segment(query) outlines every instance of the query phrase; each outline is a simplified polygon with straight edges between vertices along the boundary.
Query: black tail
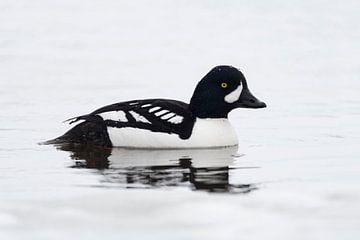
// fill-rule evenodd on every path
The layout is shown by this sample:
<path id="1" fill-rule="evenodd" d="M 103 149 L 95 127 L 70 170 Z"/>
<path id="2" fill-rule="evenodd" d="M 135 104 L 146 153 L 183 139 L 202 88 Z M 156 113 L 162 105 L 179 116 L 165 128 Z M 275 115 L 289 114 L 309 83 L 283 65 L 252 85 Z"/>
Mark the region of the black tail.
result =
<path id="1" fill-rule="evenodd" d="M 55 144 L 74 143 L 90 145 L 94 145 L 106 147 L 111 147 L 112 145 L 108 133 L 107 128 L 102 118 L 97 121 L 85 121 L 78 124 L 68 131 L 63 135 L 57 138 L 47 141 L 41 144 Z"/>

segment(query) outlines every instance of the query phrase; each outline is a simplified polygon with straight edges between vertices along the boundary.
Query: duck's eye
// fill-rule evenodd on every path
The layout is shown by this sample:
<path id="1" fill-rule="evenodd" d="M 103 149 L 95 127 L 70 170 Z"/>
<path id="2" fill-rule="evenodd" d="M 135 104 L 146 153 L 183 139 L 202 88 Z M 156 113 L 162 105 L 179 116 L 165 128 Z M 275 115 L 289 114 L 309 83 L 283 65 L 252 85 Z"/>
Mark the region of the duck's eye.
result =
<path id="1" fill-rule="evenodd" d="M 228 85 L 226 82 L 222 82 L 220 86 L 225 89 L 226 87 L 227 89 Z"/>

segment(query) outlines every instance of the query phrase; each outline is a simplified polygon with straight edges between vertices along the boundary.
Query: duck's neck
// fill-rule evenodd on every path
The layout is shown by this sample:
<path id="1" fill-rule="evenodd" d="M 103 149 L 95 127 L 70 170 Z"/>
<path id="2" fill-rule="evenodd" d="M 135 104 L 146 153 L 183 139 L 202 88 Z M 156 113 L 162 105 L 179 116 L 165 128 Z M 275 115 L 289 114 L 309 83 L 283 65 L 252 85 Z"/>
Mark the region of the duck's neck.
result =
<path id="1" fill-rule="evenodd" d="M 192 98 L 189 105 L 190 111 L 193 113 L 195 117 L 200 118 L 212 118 L 216 119 L 223 118 L 227 119 L 228 118 L 228 114 L 230 110 L 227 106 L 220 106 L 216 104 L 209 101 L 207 102 L 201 101 L 197 101 L 197 99 Z"/>

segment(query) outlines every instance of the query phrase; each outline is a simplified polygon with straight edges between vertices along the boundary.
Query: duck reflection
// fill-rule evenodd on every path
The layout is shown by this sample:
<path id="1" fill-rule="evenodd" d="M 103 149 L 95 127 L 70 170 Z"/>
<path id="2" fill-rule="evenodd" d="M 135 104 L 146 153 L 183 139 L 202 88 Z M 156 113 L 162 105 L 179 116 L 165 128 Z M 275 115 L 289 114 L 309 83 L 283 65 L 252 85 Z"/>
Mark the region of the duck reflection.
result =
<path id="1" fill-rule="evenodd" d="M 57 145 L 58 150 L 68 151 L 71 153 L 71 157 L 74 161 L 73 168 L 82 168 L 97 169 L 97 173 L 103 175 L 102 186 L 129 188 L 157 188 L 181 186 L 189 187 L 193 190 L 201 190 L 211 192 L 248 193 L 256 189 L 255 184 L 231 184 L 229 175 L 236 171 L 243 171 L 251 167 L 231 167 L 238 156 L 237 155 L 237 147 L 210 149 L 153 150 L 146 150 L 117 148 L 109 149 L 73 144 Z"/>

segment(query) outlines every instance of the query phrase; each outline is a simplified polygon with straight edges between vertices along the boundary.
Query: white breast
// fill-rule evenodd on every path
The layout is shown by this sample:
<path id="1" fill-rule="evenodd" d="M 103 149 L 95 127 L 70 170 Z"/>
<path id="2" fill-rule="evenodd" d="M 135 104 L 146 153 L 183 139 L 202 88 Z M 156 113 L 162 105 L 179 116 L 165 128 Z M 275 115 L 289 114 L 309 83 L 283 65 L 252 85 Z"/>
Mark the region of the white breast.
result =
<path id="1" fill-rule="evenodd" d="M 227 119 L 201 119 L 197 118 L 190 138 L 185 140 L 180 139 L 178 135 L 158 132 L 153 132 L 148 130 L 133 128 L 118 128 L 108 127 L 109 136 L 113 146 L 118 147 L 145 148 L 205 148 L 218 147 L 233 146 L 238 144 L 236 133 L 230 123 Z"/>

